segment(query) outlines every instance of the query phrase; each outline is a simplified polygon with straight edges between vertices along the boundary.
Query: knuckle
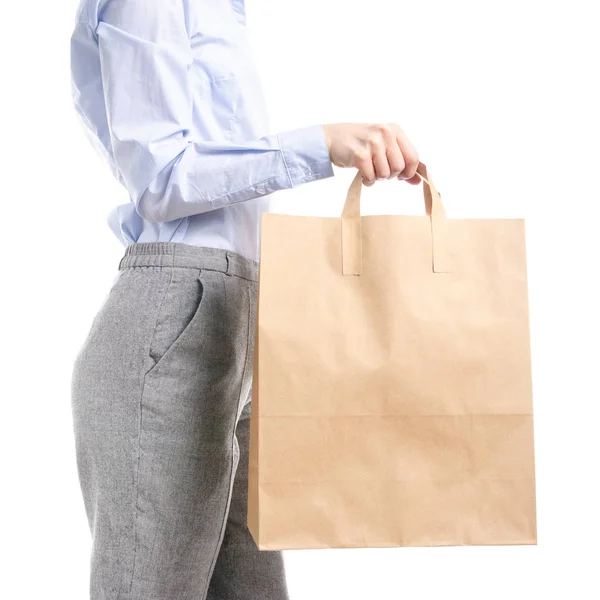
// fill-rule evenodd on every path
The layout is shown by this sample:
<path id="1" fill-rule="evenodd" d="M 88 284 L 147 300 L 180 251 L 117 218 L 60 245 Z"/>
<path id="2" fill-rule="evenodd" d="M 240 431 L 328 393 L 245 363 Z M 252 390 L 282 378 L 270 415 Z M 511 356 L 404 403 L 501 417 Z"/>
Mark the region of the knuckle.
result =
<path id="1" fill-rule="evenodd" d="M 371 160 L 371 153 L 368 149 L 364 148 L 360 148 L 360 149 L 355 150 L 355 157 L 357 162 L 360 163 L 365 163 Z"/>
<path id="2" fill-rule="evenodd" d="M 419 158 L 416 150 L 412 149 L 407 149 L 404 153 L 405 168 L 413 170 L 417 168 L 419 162 Z"/>
<path id="3" fill-rule="evenodd" d="M 379 135 L 383 136 L 387 138 L 391 136 L 393 132 L 392 127 L 392 125 L 388 123 L 381 123 L 376 126 L 376 129 L 379 134 Z"/>
<path id="4" fill-rule="evenodd" d="M 376 148 L 380 146 L 382 142 L 381 134 L 377 131 L 373 131 L 368 137 L 368 143 L 369 143 L 371 147 Z"/>
<path id="5" fill-rule="evenodd" d="M 396 172 L 401 173 L 406 168 L 406 164 L 403 158 L 400 156 L 394 162 L 392 166 L 393 170 Z"/>
<path id="6" fill-rule="evenodd" d="M 378 167 L 377 170 L 377 178 L 380 179 L 386 179 L 390 174 L 391 170 L 389 166 L 389 164 L 384 164 Z"/>
<path id="7" fill-rule="evenodd" d="M 371 183 L 375 181 L 375 176 L 373 170 L 365 165 L 361 165 L 358 170 L 360 171 L 364 183 Z"/>

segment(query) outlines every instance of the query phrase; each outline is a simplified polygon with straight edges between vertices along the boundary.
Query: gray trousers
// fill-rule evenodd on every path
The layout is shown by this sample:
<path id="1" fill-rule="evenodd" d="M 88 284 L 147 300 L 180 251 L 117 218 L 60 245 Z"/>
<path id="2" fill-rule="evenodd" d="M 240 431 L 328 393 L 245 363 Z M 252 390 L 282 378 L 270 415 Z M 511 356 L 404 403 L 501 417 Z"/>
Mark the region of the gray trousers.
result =
<path id="1" fill-rule="evenodd" d="M 258 551 L 246 526 L 250 399 L 256 311 L 258 263 L 225 250 L 168 242 L 150 242 L 127 245 L 114 281 L 76 357 L 72 377 L 72 407 L 77 469 L 92 538 L 90 600 L 287 600 L 282 554 L 278 552 Z"/>

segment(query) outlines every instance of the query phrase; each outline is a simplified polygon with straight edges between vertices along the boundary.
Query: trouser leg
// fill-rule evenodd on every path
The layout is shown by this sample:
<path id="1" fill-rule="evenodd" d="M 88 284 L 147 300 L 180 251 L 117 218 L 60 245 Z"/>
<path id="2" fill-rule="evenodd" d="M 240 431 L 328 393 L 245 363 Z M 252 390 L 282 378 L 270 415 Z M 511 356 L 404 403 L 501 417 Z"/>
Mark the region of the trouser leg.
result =
<path id="1" fill-rule="evenodd" d="M 258 551 L 247 526 L 249 429 L 251 405 L 249 401 L 245 406 L 237 426 L 236 435 L 240 454 L 225 534 L 219 553 L 217 563 L 210 584 L 207 600 L 288 600 L 288 595 L 282 553 L 277 551 Z"/>

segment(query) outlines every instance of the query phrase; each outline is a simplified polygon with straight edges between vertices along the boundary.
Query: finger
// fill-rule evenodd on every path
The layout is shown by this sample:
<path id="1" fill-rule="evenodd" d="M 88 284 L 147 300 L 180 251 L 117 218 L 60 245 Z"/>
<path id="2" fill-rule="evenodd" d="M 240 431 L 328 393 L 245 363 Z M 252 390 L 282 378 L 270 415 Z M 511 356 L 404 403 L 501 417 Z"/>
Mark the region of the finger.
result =
<path id="1" fill-rule="evenodd" d="M 361 174 L 362 178 L 363 184 L 367 186 L 370 186 L 374 184 L 376 180 L 375 168 L 372 160 L 370 155 L 368 159 L 366 157 L 358 162 L 357 167 Z"/>
<path id="2" fill-rule="evenodd" d="M 386 152 L 382 151 L 376 153 L 373 158 L 373 163 L 377 180 L 385 179 L 389 178 L 391 172 Z"/>
<path id="3" fill-rule="evenodd" d="M 418 175 L 416 175 L 409 179 L 401 179 L 399 176 L 398 180 L 399 179 L 413 185 L 417 185 L 420 184 L 422 180 L 421 179 Z M 425 185 L 427 185 L 426 182 Z"/>
<path id="4" fill-rule="evenodd" d="M 405 167 L 405 162 L 400 149 L 398 145 L 396 140 L 387 148 L 386 154 L 388 162 L 390 169 L 390 174 L 387 179 L 397 178 L 404 169 Z"/>
<path id="5" fill-rule="evenodd" d="M 405 163 L 405 167 L 400 174 L 400 178 L 408 180 L 415 176 L 419 163 L 419 159 L 417 151 L 409 140 L 404 132 L 400 130 L 397 134 L 397 141 Z"/>

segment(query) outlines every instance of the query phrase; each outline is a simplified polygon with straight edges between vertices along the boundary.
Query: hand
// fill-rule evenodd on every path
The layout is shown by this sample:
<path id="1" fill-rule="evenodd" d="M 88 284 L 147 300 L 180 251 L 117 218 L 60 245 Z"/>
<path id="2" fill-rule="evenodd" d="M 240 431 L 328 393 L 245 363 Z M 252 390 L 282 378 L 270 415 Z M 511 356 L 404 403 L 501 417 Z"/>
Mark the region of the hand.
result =
<path id="1" fill-rule="evenodd" d="M 422 180 L 416 173 L 419 162 L 419 158 L 416 150 L 400 127 L 396 123 L 376 124 L 339 123 L 323 125 L 332 163 L 339 167 L 356 168 L 360 171 L 364 184 L 368 186 L 373 185 L 377 180 L 397 178 L 412 184 L 419 184 Z"/>

